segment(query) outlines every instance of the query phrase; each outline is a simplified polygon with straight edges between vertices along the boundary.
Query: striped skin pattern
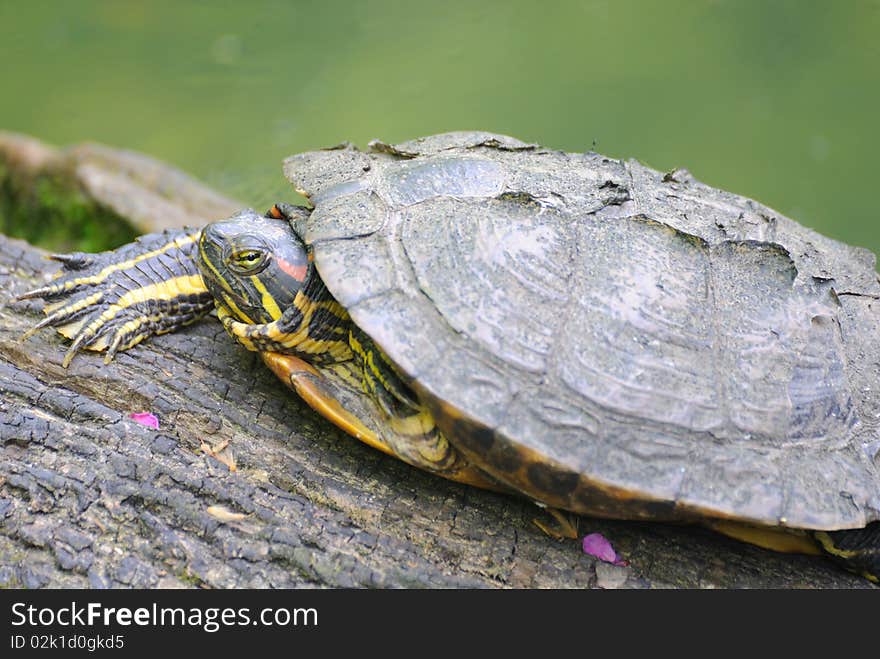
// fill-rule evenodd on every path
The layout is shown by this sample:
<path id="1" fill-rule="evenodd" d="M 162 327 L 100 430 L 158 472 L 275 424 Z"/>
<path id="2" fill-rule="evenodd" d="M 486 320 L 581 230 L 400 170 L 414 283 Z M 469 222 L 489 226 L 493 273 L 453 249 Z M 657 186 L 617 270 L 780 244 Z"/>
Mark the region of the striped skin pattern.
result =
<path id="1" fill-rule="evenodd" d="M 415 394 L 401 379 L 385 354 L 358 328 L 352 324 L 349 335 L 349 341 L 358 370 L 357 375 L 365 391 L 378 405 L 393 436 L 403 438 L 403 442 L 395 443 L 396 453 L 410 456 L 408 462 L 441 474 L 458 473 L 464 471 L 467 461 L 449 442 L 437 426 L 434 417 L 419 401 Z M 478 477 L 471 469 L 467 477 L 452 479 L 471 482 Z M 494 480 L 490 482 L 490 489 L 500 489 Z"/>
<path id="2" fill-rule="evenodd" d="M 815 532 L 814 536 L 820 544 L 824 551 L 848 569 L 857 573 L 876 583 L 880 583 L 880 523 L 875 522 L 861 529 L 852 529 L 837 531 L 823 531 Z"/>
<path id="3" fill-rule="evenodd" d="M 348 341 L 348 329 L 351 323 L 347 313 L 329 294 L 310 264 L 302 290 L 298 291 L 291 305 L 279 313 L 272 313 L 270 322 L 258 323 L 242 321 L 243 314 L 226 291 L 218 291 L 218 315 L 229 334 L 249 350 L 261 352 L 270 351 L 296 355 L 312 364 L 319 365 L 350 360 L 353 356 Z M 275 304 L 274 309 L 281 309 Z"/>
<path id="4" fill-rule="evenodd" d="M 26 334 L 25 339 L 45 326 L 55 327 L 62 335 L 73 340 L 63 360 L 65 368 L 80 349 L 106 352 L 105 363 L 109 363 L 118 351 L 130 348 L 149 336 L 174 331 L 200 319 L 213 308 L 213 299 L 205 285 L 193 258 L 201 230 L 168 231 L 141 236 L 137 241 L 113 251 L 91 254 L 51 255 L 52 259 L 63 263 L 64 267 L 58 277 L 48 285 L 21 295 L 17 299 L 44 298 L 48 303 L 44 310 L 48 316 Z"/>

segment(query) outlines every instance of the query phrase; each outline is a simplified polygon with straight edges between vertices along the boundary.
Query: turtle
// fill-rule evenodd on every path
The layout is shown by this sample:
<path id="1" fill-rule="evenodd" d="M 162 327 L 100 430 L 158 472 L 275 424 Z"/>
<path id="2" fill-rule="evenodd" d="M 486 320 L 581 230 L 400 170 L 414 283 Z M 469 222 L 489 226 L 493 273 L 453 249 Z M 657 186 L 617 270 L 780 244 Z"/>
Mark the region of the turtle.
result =
<path id="1" fill-rule="evenodd" d="M 826 237 L 753 200 L 700 183 L 685 168 L 663 173 L 634 160 L 556 150 L 489 132 L 455 132 L 391 144 L 375 140 L 363 151 L 349 144 L 293 155 L 283 162 L 284 175 L 309 205 L 276 204 L 264 215 L 250 208 L 202 227 L 150 234 L 110 252 L 53 255 L 64 267 L 52 282 L 18 297 L 46 299 L 46 317 L 27 334 L 51 325 L 72 341 L 63 366 L 82 348 L 106 352 L 105 362 L 151 335 L 173 331 L 215 311 L 227 332 L 241 345 L 260 354 L 267 366 L 312 408 L 360 441 L 417 467 L 462 483 L 524 496 L 552 511 L 608 518 L 696 522 L 770 549 L 826 554 L 876 582 L 880 573 L 880 288 L 873 253 Z"/>

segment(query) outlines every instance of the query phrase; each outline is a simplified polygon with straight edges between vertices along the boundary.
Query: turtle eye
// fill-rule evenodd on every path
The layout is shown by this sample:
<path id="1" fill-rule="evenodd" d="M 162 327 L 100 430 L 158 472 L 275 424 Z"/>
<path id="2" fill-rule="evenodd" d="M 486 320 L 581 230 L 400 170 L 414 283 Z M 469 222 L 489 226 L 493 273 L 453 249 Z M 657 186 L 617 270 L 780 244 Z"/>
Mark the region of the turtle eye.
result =
<path id="1" fill-rule="evenodd" d="M 234 251 L 230 256 L 230 266 L 235 270 L 243 274 L 253 274 L 263 269 L 268 261 L 266 252 L 262 250 L 251 248 L 244 248 Z"/>

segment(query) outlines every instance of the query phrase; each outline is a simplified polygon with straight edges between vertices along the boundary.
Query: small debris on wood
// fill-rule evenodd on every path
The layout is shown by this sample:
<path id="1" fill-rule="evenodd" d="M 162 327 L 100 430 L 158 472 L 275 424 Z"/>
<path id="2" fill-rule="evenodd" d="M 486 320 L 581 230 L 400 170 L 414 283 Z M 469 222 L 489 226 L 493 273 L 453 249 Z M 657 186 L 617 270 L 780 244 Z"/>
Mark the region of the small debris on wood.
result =
<path id="1" fill-rule="evenodd" d="M 158 430 L 159 428 L 159 421 L 157 417 L 151 413 L 147 412 L 141 412 L 139 413 L 132 413 L 128 416 L 136 422 L 147 427 Z"/>
<path id="2" fill-rule="evenodd" d="M 207 508 L 207 512 L 212 516 L 220 521 L 225 523 L 241 521 L 247 518 L 249 515 L 242 513 L 236 513 L 221 505 L 214 505 Z"/>
<path id="3" fill-rule="evenodd" d="M 199 447 L 204 453 L 220 462 L 226 466 L 230 472 L 237 472 L 237 467 L 236 462 L 232 451 L 229 447 L 230 441 L 226 439 L 214 446 L 212 446 L 203 441 Z"/>
<path id="4" fill-rule="evenodd" d="M 588 554 L 608 563 L 618 566 L 624 567 L 630 564 L 625 561 L 616 553 L 611 544 L 601 533 L 593 533 L 583 537 L 583 551 Z"/>

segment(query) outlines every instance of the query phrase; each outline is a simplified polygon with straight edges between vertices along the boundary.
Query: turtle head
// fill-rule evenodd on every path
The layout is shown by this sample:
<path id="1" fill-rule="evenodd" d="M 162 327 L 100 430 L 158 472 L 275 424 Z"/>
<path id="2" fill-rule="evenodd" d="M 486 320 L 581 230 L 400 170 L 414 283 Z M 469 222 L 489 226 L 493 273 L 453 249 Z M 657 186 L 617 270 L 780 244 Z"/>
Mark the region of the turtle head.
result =
<path id="1" fill-rule="evenodd" d="M 203 280 L 219 305 L 223 306 L 238 320 L 245 323 L 267 323 L 278 319 L 291 304 L 305 282 L 309 267 L 309 254 L 302 240 L 293 229 L 287 219 L 261 215 L 252 209 L 246 209 L 228 219 L 211 223 L 203 229 L 199 242 L 198 261 Z"/>

